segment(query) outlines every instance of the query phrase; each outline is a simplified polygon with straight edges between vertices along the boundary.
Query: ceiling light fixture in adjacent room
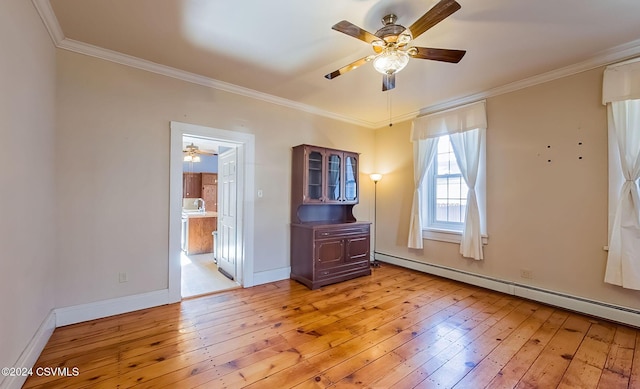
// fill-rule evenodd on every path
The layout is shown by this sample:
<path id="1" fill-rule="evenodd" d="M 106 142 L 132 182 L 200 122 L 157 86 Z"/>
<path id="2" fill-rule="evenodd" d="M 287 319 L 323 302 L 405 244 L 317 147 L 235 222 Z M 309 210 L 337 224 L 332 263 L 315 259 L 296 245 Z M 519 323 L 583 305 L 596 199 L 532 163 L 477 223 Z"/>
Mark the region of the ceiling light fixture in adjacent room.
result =
<path id="1" fill-rule="evenodd" d="M 192 142 L 192 144 L 186 146 L 184 152 L 185 156 L 184 157 L 184 162 L 199 162 L 201 161 L 200 156 L 196 154 L 199 150 L 198 146 L 195 146 Z"/>
<path id="2" fill-rule="evenodd" d="M 184 156 L 184 161 L 187 162 L 199 162 L 201 161 L 200 157 L 195 155 L 189 155 L 191 154 Z"/>

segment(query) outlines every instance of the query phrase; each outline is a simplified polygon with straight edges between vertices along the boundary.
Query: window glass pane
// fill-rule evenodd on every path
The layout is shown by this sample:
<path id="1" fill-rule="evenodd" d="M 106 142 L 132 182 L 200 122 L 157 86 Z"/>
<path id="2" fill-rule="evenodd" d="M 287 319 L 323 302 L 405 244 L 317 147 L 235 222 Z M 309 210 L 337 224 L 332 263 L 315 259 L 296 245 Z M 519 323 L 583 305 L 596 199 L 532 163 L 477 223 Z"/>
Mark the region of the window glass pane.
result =
<path id="1" fill-rule="evenodd" d="M 319 200 L 322 196 L 322 165 L 323 161 L 322 154 L 316 151 L 309 152 L 308 161 L 308 195 L 310 199 Z"/>
<path id="2" fill-rule="evenodd" d="M 351 201 L 355 200 L 357 197 L 356 189 L 357 187 L 356 179 L 357 169 L 355 157 L 347 156 L 345 158 L 345 196 L 346 200 Z"/>
<path id="3" fill-rule="evenodd" d="M 461 188 L 460 187 L 460 181 L 461 181 L 460 177 L 450 177 L 448 181 L 448 196 L 446 197 L 456 199 L 460 197 Z"/>
<path id="4" fill-rule="evenodd" d="M 428 207 L 431 213 L 429 219 L 431 226 L 444 225 L 448 228 L 461 229 L 464 221 L 464 215 L 466 208 L 466 199 L 468 191 L 467 185 L 462 177 L 448 136 L 439 137 L 438 144 L 437 153 L 431 173 L 431 189 L 429 190 L 428 201 L 432 204 Z"/>
<path id="5" fill-rule="evenodd" d="M 437 165 L 437 175 L 444 175 L 448 174 L 450 169 L 449 162 L 449 155 L 445 153 L 441 154 L 437 154 L 437 160 L 435 161 Z"/>
<path id="6" fill-rule="evenodd" d="M 436 213 L 435 217 L 436 221 L 446 221 L 448 216 L 448 209 L 447 205 L 446 200 L 442 201 L 442 200 L 437 202 L 436 207 Z"/>
<path id="7" fill-rule="evenodd" d="M 450 174 L 457 174 L 457 175 L 461 174 L 461 172 L 458 165 L 456 160 L 455 155 L 452 150 L 452 152 L 450 154 L 450 160 L 449 158 L 450 164 Z"/>
<path id="8" fill-rule="evenodd" d="M 334 154 L 330 154 L 328 158 L 328 193 L 327 193 L 329 200 L 336 200 L 340 199 L 341 184 L 340 180 L 341 158 L 339 155 Z"/>
<path id="9" fill-rule="evenodd" d="M 446 199 L 447 197 L 447 186 L 448 188 L 447 181 L 449 181 L 445 178 L 440 178 L 436 177 L 436 198 L 439 199 Z"/>

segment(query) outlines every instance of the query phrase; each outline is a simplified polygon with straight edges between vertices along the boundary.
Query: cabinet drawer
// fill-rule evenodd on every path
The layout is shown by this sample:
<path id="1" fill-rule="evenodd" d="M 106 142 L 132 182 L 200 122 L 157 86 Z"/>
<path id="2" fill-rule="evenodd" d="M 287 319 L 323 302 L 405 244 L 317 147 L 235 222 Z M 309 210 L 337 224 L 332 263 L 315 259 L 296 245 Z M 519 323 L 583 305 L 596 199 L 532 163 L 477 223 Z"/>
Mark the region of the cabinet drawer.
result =
<path id="1" fill-rule="evenodd" d="M 358 235 L 369 234 L 369 225 L 364 226 L 344 227 L 325 229 L 320 229 L 315 231 L 315 238 L 318 239 L 328 238 L 335 237 L 344 237 Z"/>
<path id="2" fill-rule="evenodd" d="M 369 265 L 369 261 L 360 261 L 339 266 L 331 268 L 323 269 L 317 269 L 315 274 L 316 278 L 321 279 L 336 277 L 353 272 L 368 269 Z"/>

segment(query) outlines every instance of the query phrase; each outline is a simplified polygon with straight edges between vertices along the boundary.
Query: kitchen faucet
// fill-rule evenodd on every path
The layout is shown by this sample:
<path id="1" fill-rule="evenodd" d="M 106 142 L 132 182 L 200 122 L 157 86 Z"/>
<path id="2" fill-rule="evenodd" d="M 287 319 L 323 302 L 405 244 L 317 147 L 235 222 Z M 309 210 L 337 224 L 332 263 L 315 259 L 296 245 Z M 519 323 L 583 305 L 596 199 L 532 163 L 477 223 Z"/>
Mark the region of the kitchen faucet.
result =
<path id="1" fill-rule="evenodd" d="M 205 209 L 205 202 L 202 198 L 198 198 L 194 201 L 194 205 L 198 206 L 198 211 L 206 212 Z M 201 204 L 201 206 L 199 206 L 198 205 L 199 201 Z"/>

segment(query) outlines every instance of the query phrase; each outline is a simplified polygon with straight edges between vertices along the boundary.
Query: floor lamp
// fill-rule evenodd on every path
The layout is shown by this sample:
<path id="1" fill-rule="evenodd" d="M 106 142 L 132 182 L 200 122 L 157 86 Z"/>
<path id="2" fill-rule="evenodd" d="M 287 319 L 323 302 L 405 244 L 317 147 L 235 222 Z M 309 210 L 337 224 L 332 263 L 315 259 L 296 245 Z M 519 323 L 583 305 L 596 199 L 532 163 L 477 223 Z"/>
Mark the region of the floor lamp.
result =
<path id="1" fill-rule="evenodd" d="M 370 174 L 370 178 L 374 183 L 374 223 L 373 246 L 373 260 L 371 264 L 372 267 L 378 267 L 380 266 L 378 262 L 375 258 L 376 249 L 377 221 L 377 184 L 382 178 L 382 174 L 376 173 Z"/>

